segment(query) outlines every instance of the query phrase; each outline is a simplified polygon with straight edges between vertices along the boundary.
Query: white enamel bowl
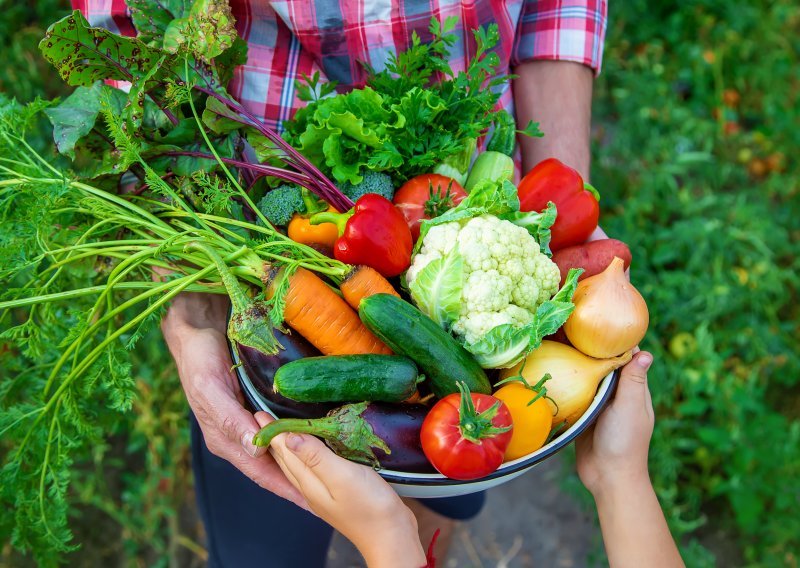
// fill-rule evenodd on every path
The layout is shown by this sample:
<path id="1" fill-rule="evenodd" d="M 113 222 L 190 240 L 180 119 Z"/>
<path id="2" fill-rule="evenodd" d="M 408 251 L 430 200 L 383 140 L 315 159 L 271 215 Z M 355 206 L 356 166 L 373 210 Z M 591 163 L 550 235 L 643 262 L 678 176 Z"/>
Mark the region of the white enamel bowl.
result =
<path id="1" fill-rule="evenodd" d="M 432 498 L 449 497 L 469 494 L 493 487 L 514 479 L 561 450 L 573 441 L 588 427 L 594 422 L 613 395 L 618 379 L 619 371 L 615 371 L 606 376 L 599 385 L 597 393 L 591 405 L 579 420 L 571 427 L 552 440 L 546 445 L 527 456 L 502 464 L 498 470 L 483 478 L 470 481 L 453 480 L 438 474 L 409 473 L 384 469 L 377 471 L 402 496 L 418 498 Z M 237 350 L 229 343 L 237 375 L 245 395 L 254 408 L 263 410 L 278 418 L 270 408 L 268 403 L 260 394 L 245 371 Z"/>

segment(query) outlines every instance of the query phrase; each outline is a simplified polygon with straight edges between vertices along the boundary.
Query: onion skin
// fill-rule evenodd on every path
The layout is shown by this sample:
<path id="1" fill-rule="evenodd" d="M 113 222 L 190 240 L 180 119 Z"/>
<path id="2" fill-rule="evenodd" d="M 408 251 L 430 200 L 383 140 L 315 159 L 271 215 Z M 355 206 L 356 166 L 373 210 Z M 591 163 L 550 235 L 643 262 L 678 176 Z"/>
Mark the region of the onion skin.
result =
<path id="1" fill-rule="evenodd" d="M 502 369 L 500 376 L 500 380 L 521 374 L 529 384 L 534 385 L 546 374 L 550 374 L 551 378 L 544 383 L 548 402 L 553 412 L 553 426 L 566 421 L 568 427 L 575 423 L 586 411 L 595 397 L 599 383 L 609 373 L 632 359 L 632 352 L 627 352 L 621 356 L 607 359 L 595 359 L 584 354 L 572 347 L 557 342 L 544 340 L 540 347 L 531 352 L 524 360 L 511 369 Z"/>
<path id="2" fill-rule="evenodd" d="M 617 356 L 634 348 L 645 336 L 649 322 L 649 315 L 646 303 L 639 292 L 627 279 L 624 273 L 624 261 L 616 256 L 609 266 L 601 273 L 579 282 L 573 300 L 576 308 L 563 327 L 567 337 L 572 345 L 586 355 L 601 359 Z"/>

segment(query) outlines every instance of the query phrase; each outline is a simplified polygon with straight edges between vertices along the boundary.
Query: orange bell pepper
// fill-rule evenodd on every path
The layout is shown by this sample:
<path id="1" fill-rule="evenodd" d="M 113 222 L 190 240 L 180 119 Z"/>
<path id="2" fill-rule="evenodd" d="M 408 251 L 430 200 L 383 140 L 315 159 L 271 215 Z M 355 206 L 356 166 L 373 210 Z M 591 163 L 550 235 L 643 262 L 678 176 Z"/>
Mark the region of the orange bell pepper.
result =
<path id="1" fill-rule="evenodd" d="M 289 238 L 299 243 L 309 245 L 317 245 L 332 249 L 336 240 L 339 237 L 337 224 L 327 222 L 315 225 L 311 225 L 309 219 L 298 214 L 294 214 L 288 226 L 287 231 Z M 336 209 L 329 207 L 327 212 L 337 213 Z"/>

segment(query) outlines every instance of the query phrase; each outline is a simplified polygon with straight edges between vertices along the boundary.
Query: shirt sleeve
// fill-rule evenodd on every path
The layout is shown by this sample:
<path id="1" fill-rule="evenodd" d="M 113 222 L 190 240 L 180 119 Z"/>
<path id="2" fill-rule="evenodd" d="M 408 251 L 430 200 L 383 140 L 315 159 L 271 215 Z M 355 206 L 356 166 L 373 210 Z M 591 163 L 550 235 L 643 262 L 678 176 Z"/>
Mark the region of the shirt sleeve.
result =
<path id="1" fill-rule="evenodd" d="M 90 24 L 94 27 L 104 28 L 114 33 L 126 36 L 136 36 L 136 30 L 132 22 L 125 0 L 71 0 L 72 9 L 80 11 Z M 127 81 L 108 79 L 104 81 L 107 85 L 128 91 L 132 85 Z"/>
<path id="2" fill-rule="evenodd" d="M 513 65 L 532 60 L 563 60 L 581 63 L 591 68 L 596 75 L 600 72 L 607 19 L 607 0 L 524 0 L 521 14 L 518 23 L 511 63 Z"/>
<path id="3" fill-rule="evenodd" d="M 92 26 L 104 28 L 114 33 L 126 36 L 135 36 L 136 32 L 131 19 L 125 0 L 71 0 L 71 5 L 74 10 L 79 10 Z"/>

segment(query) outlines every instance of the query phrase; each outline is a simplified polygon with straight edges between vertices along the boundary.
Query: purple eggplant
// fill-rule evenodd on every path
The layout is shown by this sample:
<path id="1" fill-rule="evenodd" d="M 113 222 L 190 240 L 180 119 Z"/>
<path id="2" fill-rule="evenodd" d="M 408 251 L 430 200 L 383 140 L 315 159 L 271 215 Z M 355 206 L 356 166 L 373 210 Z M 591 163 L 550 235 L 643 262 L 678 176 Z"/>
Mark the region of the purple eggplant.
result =
<path id="1" fill-rule="evenodd" d="M 268 404 L 270 409 L 279 417 L 304 418 L 315 418 L 325 416 L 336 405 L 321 403 L 302 403 L 291 400 L 279 394 L 274 391 L 274 376 L 279 367 L 289 362 L 302 358 L 320 356 L 320 352 L 298 333 L 287 334 L 275 329 L 274 333 L 275 337 L 284 348 L 274 355 L 268 355 L 250 347 L 239 344 L 238 348 L 242 364 L 252 383 Z"/>
<path id="2" fill-rule="evenodd" d="M 372 466 L 414 473 L 434 473 L 435 471 L 423 453 L 420 440 L 420 429 L 428 410 L 427 406 L 416 404 L 395 404 L 372 402 L 364 402 L 343 406 L 331 411 L 326 417 L 314 419 L 280 419 L 270 423 L 256 434 L 253 443 L 258 446 L 267 446 L 276 435 L 284 432 L 307 433 L 323 438 L 334 452 L 345 458 Z"/>

